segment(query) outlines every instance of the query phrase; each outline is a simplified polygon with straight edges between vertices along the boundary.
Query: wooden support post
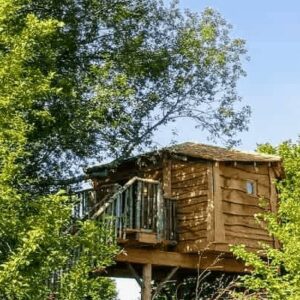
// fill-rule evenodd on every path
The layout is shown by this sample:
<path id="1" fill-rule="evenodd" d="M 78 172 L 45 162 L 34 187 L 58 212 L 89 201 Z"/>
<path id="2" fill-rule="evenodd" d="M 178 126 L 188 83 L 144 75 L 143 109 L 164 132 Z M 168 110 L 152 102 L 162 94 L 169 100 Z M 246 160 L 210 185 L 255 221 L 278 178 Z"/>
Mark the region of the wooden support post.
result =
<path id="1" fill-rule="evenodd" d="M 224 243 L 225 241 L 225 234 L 224 221 L 222 203 L 222 195 L 221 178 L 220 171 L 219 162 L 215 162 L 213 166 L 213 188 L 214 210 L 214 224 L 215 242 Z"/>
<path id="2" fill-rule="evenodd" d="M 215 208 L 214 201 L 214 190 L 213 171 L 213 167 L 212 163 L 208 165 L 207 171 L 208 191 L 208 196 L 207 215 L 207 239 L 209 243 L 214 242 L 215 238 L 215 221 L 214 217 L 215 211 L 214 213 Z"/>
<path id="3" fill-rule="evenodd" d="M 152 289 L 151 285 L 152 277 L 152 265 L 150 264 L 147 264 L 143 265 L 143 280 L 142 295 L 141 300 L 151 300 L 151 295 Z"/>

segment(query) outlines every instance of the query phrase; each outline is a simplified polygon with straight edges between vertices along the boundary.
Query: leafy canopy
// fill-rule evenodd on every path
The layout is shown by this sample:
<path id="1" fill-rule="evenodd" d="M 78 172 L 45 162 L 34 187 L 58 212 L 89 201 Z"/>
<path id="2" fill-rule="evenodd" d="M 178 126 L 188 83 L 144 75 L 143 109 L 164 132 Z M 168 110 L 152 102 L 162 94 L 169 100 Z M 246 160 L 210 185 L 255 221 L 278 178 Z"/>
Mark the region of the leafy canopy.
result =
<path id="1" fill-rule="evenodd" d="M 23 25 L 28 15 L 33 14 L 39 20 L 56 20 L 62 25 L 51 38 L 38 41 L 32 47 L 33 55 L 25 67 L 36 68 L 43 74 L 47 74 L 52 91 L 37 96 L 31 105 L 30 110 L 20 106 L 15 109 L 26 112 L 24 117 L 27 124 L 31 124 L 31 129 L 27 136 L 28 155 L 24 160 L 24 175 L 36 178 L 34 189 L 48 190 L 50 185 L 56 185 L 62 179 L 74 174 L 86 159 L 123 158 L 152 145 L 154 132 L 162 126 L 181 118 L 193 119 L 196 127 L 204 130 L 213 138 L 223 139 L 231 145 L 237 142 L 236 133 L 246 129 L 249 115 L 249 107 L 241 107 L 237 87 L 237 80 L 245 74 L 241 65 L 246 53 L 244 40 L 229 37 L 231 28 L 219 14 L 211 9 L 207 9 L 200 15 L 189 13 L 183 14 L 174 3 L 169 7 L 164 6 L 160 1 L 150 0 L 48 0 L 13 0 L 14 5 L 19 5 L 19 9 L 15 10 L 15 17 L 11 16 L 11 30 L 19 30 Z M 10 51 L 4 44 L 3 51 Z M 40 44 L 45 53 L 41 54 Z"/>
<path id="2" fill-rule="evenodd" d="M 52 19 L 40 20 L 33 14 L 28 14 L 23 19 L 18 15 L 21 8 L 16 1 L 5 0 L 0 2 L 0 163 L 0 289 L 0 299 L 46 299 L 53 293 L 57 293 L 60 299 L 82 299 L 90 295 L 95 299 L 111 299 L 115 298 L 116 291 L 110 280 L 99 277 L 95 278 L 90 277 L 93 261 L 93 268 L 104 268 L 112 263 L 113 258 L 117 251 L 116 246 L 104 244 L 103 239 L 108 233 L 92 221 L 78 222 L 79 233 L 75 236 L 69 233 L 61 234 L 71 222 L 72 204 L 69 198 L 60 194 L 47 196 L 43 196 L 36 193 L 24 192 L 26 185 L 31 185 L 35 177 L 24 177 L 24 169 L 35 150 L 29 147 L 31 136 L 36 129 L 37 124 L 51 122 L 52 116 L 46 109 L 34 110 L 40 99 L 59 96 L 61 92 L 59 88 L 51 85 L 56 76 L 54 66 L 56 59 L 56 49 L 49 46 L 64 25 L 60 22 Z M 47 284 L 54 271 L 68 270 L 61 278 L 61 287 Z M 50 66 L 46 69 L 39 63 L 40 59 L 46 60 Z M 29 114 L 35 118 L 35 122 L 28 122 Z M 74 260 L 74 253 L 78 253 L 81 248 L 80 256 Z"/>

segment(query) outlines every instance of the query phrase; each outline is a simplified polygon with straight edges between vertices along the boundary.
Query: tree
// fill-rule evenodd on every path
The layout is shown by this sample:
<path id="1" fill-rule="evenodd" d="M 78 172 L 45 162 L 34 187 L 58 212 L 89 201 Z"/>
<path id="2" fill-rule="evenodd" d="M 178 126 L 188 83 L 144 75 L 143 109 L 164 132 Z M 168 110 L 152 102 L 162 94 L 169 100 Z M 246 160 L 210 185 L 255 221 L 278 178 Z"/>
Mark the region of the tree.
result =
<path id="1" fill-rule="evenodd" d="M 30 65 L 40 66 L 41 71 L 46 72 L 51 69 L 55 75 L 50 79 L 51 85 L 58 92 L 38 97 L 27 111 L 25 120 L 29 124 L 35 124 L 27 138 L 30 154 L 24 163 L 25 176 L 34 177 L 36 182 L 34 189 L 49 191 L 49 185 L 55 185 L 65 178 L 74 174 L 87 158 L 100 159 L 109 156 L 113 158 L 124 158 L 147 147 L 151 146 L 153 135 L 157 129 L 179 118 L 193 119 L 197 126 L 207 131 L 211 137 L 222 138 L 232 145 L 236 140 L 236 132 L 246 129 L 249 115 L 249 108 L 237 106 L 240 98 L 237 94 L 236 85 L 239 78 L 244 75 L 242 61 L 246 53 L 244 40 L 230 38 L 230 27 L 218 13 L 211 9 L 207 9 L 200 15 L 190 13 L 182 14 L 175 4 L 168 8 L 157 0 L 64 0 L 60 1 L 52 0 L 14 0 L 20 7 L 16 14 L 16 20 L 11 20 L 13 28 L 20 27 L 28 14 L 33 13 L 39 20 L 55 19 L 64 24 L 50 43 L 55 58 L 41 55 L 31 61 Z M 41 114 L 48 117 L 41 119 Z"/>
<path id="2" fill-rule="evenodd" d="M 300 299 L 300 203 L 299 199 L 300 193 L 300 144 L 289 141 L 281 144 L 277 147 L 273 147 L 269 144 L 261 145 L 258 151 L 271 154 L 277 154 L 282 157 L 285 177 L 275 184 L 279 193 L 279 207 L 277 213 L 269 213 L 261 216 L 266 222 L 269 233 L 279 240 L 281 245 L 280 249 L 275 249 L 265 246 L 263 253 L 266 256 L 262 259 L 258 254 L 247 252 L 243 246 L 234 248 L 234 254 L 241 259 L 245 260 L 246 264 L 252 267 L 251 275 L 243 276 L 241 280 L 242 285 L 247 288 L 247 299 Z M 245 293 L 242 298 L 246 298 Z"/>
<path id="3" fill-rule="evenodd" d="M 114 256 L 117 252 L 116 246 L 104 243 L 103 240 L 108 233 L 93 221 L 77 222 L 78 234 L 71 234 L 65 229 L 71 221 L 72 203 L 68 197 L 59 194 L 55 195 L 44 196 L 34 193 L 24 193 L 24 186 L 32 184 L 33 177 L 24 177 L 24 170 L 27 166 L 26 162 L 32 155 L 33 150 L 29 147 L 30 137 L 35 128 L 35 123 L 28 122 L 28 114 L 34 115 L 36 122 L 45 123 L 51 119 L 51 114 L 44 110 L 35 111 L 33 108 L 39 99 L 60 95 L 60 90 L 51 84 L 55 75 L 54 68 L 43 69 L 40 64 L 34 64 L 42 57 L 51 67 L 56 58 L 55 48 L 49 47 L 49 43 L 56 39 L 57 33 L 63 24 L 55 20 L 39 20 L 34 14 L 29 14 L 23 19 L 18 16 L 19 7 L 15 1 L 6 0 L 0 2 L 0 79 L 1 83 L 0 92 L 0 159 L 1 165 L 0 176 L 0 294 L 1 299 L 45 299 L 53 293 L 57 293 L 61 299 L 82 299 L 90 295 L 95 299 L 115 299 L 115 289 L 110 280 L 99 277 L 91 278 L 90 273 L 93 268 L 104 268 L 112 263 Z M 48 283 L 54 273 L 62 270 L 66 271 L 60 279 L 61 289 Z M 74 253 L 79 253 L 78 258 L 74 260 Z"/>
<path id="4" fill-rule="evenodd" d="M 44 299 L 54 292 L 62 299 L 81 299 L 85 297 L 96 299 L 109 299 L 114 297 L 115 291 L 109 280 L 91 276 L 91 270 L 104 268 L 111 264 L 117 251 L 115 245 L 104 243 L 107 232 L 92 220 L 77 222 L 78 234 L 71 234 L 65 229 L 72 221 L 71 213 L 73 201 L 62 192 L 56 193 L 70 174 L 86 159 L 110 154 L 114 157 L 121 158 L 150 145 L 153 134 L 157 128 L 180 117 L 192 118 L 214 136 L 226 136 L 232 143 L 235 132 L 245 129 L 249 112 L 247 107 L 238 109 L 235 105 L 239 98 L 236 92 L 236 84 L 239 77 L 244 74 L 241 61 L 245 53 L 244 42 L 238 39 L 231 39 L 228 25 L 218 13 L 208 8 L 201 16 L 190 14 L 184 15 L 174 6 L 167 8 L 157 1 L 103 0 L 98 1 L 86 0 L 0 0 L 0 230 L 0 295 L 2 299 Z M 60 289 L 47 283 L 52 274 L 63 269 Z"/>

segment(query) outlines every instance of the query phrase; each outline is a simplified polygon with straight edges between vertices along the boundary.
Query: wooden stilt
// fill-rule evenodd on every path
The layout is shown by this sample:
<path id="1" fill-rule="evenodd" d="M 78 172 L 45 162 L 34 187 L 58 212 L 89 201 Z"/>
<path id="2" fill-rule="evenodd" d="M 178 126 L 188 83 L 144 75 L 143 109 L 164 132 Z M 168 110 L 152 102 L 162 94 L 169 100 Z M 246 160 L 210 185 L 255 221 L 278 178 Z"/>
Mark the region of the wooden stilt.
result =
<path id="1" fill-rule="evenodd" d="M 152 265 L 150 264 L 145 264 L 143 267 L 143 280 L 142 295 L 141 299 L 144 300 L 151 300 L 151 295 L 152 287 L 151 289 L 152 273 Z"/>

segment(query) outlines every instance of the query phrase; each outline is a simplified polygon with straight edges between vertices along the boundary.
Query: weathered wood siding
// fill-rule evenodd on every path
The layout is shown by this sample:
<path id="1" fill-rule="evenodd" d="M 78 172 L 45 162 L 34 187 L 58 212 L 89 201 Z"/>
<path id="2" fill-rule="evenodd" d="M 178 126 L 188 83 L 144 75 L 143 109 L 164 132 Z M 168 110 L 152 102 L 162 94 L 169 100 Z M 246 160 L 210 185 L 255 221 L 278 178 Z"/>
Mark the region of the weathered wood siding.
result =
<path id="1" fill-rule="evenodd" d="M 230 244 L 244 244 L 249 248 L 255 250 L 261 248 L 259 244 L 261 242 L 273 245 L 273 238 L 269 236 L 263 224 L 258 224 L 253 215 L 264 212 L 267 209 L 271 209 L 270 201 L 272 188 L 271 183 L 268 164 L 260 164 L 255 166 L 254 163 L 244 164 L 240 163 L 236 165 L 231 164 L 221 163 L 220 168 L 222 195 L 222 208 L 223 214 L 219 217 L 224 221 L 225 243 Z M 252 195 L 247 193 L 246 185 L 248 180 L 255 183 L 256 189 L 256 193 Z M 265 199 L 266 203 L 266 207 L 262 208 L 259 203 L 261 198 Z"/>
<path id="2" fill-rule="evenodd" d="M 173 198 L 177 199 L 177 228 L 178 242 L 177 251 L 184 252 L 196 252 L 207 244 L 207 214 L 208 192 L 208 164 L 205 162 L 188 162 L 178 161 L 174 161 L 172 161 L 171 170 L 171 194 Z"/>
<path id="3" fill-rule="evenodd" d="M 190 159 L 186 161 L 168 157 L 162 157 L 154 163 L 148 162 L 141 165 L 134 162 L 123 164 L 108 173 L 105 178 L 94 179 L 94 188 L 99 191 L 103 185 L 118 183 L 122 185 L 135 176 L 150 179 L 158 180 L 162 183 L 164 199 L 176 199 L 177 214 L 176 225 L 178 245 L 175 251 L 186 253 L 196 253 L 207 248 L 218 251 L 229 251 L 229 244 L 244 244 L 250 249 L 256 250 L 260 248 L 260 241 L 274 246 L 274 240 L 268 234 L 263 224 L 258 224 L 253 215 L 268 210 L 276 210 L 277 200 L 276 190 L 272 182 L 276 176 L 272 166 L 267 163 L 248 163 L 218 162 Z M 248 180 L 255 183 L 256 191 L 253 195 L 247 193 L 246 184 Z M 266 199 L 266 207 L 262 208 L 259 203 L 261 198 Z"/>
<path id="4" fill-rule="evenodd" d="M 108 171 L 108 175 L 102 178 L 94 178 L 93 183 L 94 189 L 97 190 L 104 185 L 117 183 L 123 185 L 132 178 L 136 176 L 143 178 L 157 180 L 162 180 L 162 170 L 163 170 L 161 161 L 154 164 L 147 163 L 149 164 L 143 166 L 139 166 L 133 163 L 129 164 L 120 166 Z"/>

